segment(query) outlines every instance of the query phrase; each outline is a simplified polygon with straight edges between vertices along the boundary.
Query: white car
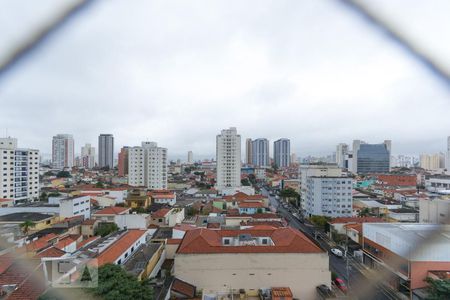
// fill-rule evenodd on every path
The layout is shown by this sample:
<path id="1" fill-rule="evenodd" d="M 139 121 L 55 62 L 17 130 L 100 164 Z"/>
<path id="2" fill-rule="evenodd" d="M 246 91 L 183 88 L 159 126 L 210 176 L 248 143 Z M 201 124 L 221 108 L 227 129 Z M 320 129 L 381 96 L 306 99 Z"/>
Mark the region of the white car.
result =
<path id="1" fill-rule="evenodd" d="M 343 252 L 340 250 L 336 248 L 332 248 L 331 251 L 335 256 L 339 257 L 343 257 Z"/>

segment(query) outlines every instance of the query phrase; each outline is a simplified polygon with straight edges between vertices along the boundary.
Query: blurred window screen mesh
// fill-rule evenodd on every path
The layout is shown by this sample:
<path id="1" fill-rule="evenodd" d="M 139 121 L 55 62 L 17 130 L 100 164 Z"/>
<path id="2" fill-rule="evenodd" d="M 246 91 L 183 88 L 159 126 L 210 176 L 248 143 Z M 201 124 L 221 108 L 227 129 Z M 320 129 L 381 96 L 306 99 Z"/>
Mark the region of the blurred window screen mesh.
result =
<path id="1" fill-rule="evenodd" d="M 410 56 L 430 71 L 429 76 L 436 76 L 436 80 L 442 80 L 448 86 L 450 82 L 450 35 L 449 2 L 444 0 L 434 1 L 406 0 L 397 1 L 387 0 L 328 0 L 334 5 L 346 7 L 342 10 L 336 10 L 336 14 L 343 14 L 347 10 L 354 14 L 353 18 L 358 18 L 362 26 L 367 26 L 373 35 L 382 35 L 405 48 L 404 55 Z M 0 10 L 1 29 L 0 40 L 0 80 L 8 76 L 7 70 L 12 69 L 20 73 L 19 61 L 26 60 L 31 53 L 47 43 L 51 52 L 51 43 L 56 43 L 65 37 L 58 30 L 63 26 L 77 26 L 77 22 L 83 22 L 83 10 L 95 9 L 95 1 L 72 0 L 68 1 L 48 0 L 40 2 L 32 7 L 25 0 L 8 0 L 6 1 L 22 2 L 22 6 L 16 5 L 17 11 Z M 367 284 L 356 287 L 350 289 L 362 298 L 373 294 L 373 290 L 389 280 L 389 270 L 381 270 Z M 440 236 L 442 232 L 435 232 L 427 237 L 427 241 L 411 251 L 422 251 L 434 239 Z M 387 299 L 396 299 L 391 291 L 385 291 Z M 71 298 L 70 289 L 64 292 L 63 298 Z M 393 265 L 401 266 L 401 262 L 393 261 Z M 28 267 L 34 266 L 25 262 L 23 266 Z M 5 244 L 5 240 L 0 238 L 0 243 Z M 331 20 L 328 26 L 332 26 Z"/>

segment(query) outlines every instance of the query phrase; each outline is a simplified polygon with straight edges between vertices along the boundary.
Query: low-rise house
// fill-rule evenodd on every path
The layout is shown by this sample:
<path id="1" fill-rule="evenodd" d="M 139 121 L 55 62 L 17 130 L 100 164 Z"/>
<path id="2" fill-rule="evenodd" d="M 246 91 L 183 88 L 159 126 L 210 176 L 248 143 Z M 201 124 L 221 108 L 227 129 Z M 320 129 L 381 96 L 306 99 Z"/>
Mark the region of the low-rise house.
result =
<path id="1" fill-rule="evenodd" d="M 137 249 L 131 256 L 123 265 L 124 269 L 129 273 L 135 276 L 140 280 L 142 280 L 155 277 L 159 271 L 166 257 L 164 243 L 145 243 L 140 246 Z"/>
<path id="2" fill-rule="evenodd" d="M 128 193 L 128 195 L 126 199 L 126 203 L 128 207 L 133 208 L 146 208 L 150 206 L 151 202 L 151 198 L 147 193 L 145 190 L 141 190 L 135 189 Z"/>
<path id="3" fill-rule="evenodd" d="M 82 196 L 78 197 L 70 197 L 60 200 L 59 208 L 60 210 L 60 218 L 68 218 L 76 216 L 82 216 L 86 219 L 90 218 L 91 213 L 90 208 L 91 210 L 91 201 L 90 196 Z"/>
<path id="4" fill-rule="evenodd" d="M 8 199 L 0 198 L 0 208 L 11 207 L 15 206 L 14 205 L 14 199 Z"/>
<path id="5" fill-rule="evenodd" d="M 353 224 L 371 223 L 375 223 L 386 222 L 382 219 L 377 217 L 342 217 L 338 218 L 335 218 L 328 222 L 328 224 L 330 228 L 330 232 L 335 232 L 339 234 L 346 234 L 346 225 Z"/>
<path id="6" fill-rule="evenodd" d="M 184 210 L 184 208 L 163 208 L 151 214 L 151 219 L 150 224 L 151 224 L 162 227 L 172 227 L 180 223 L 184 220 L 185 215 Z"/>
<path id="7" fill-rule="evenodd" d="M 27 233 L 32 233 L 49 227 L 54 223 L 58 222 L 59 218 L 54 215 L 45 214 L 41 213 L 14 213 L 0 216 L 0 224 L 21 224 L 27 221 L 30 221 L 34 223 L 34 225 L 29 227 Z"/>
<path id="8" fill-rule="evenodd" d="M 81 235 L 88 237 L 94 236 L 97 228 L 100 221 L 96 219 L 87 219 L 86 221 L 85 219 L 81 225 Z"/>
<path id="9" fill-rule="evenodd" d="M 88 246 L 90 250 L 99 253 L 96 257 L 99 266 L 109 263 L 121 265 L 125 263 L 140 246 L 146 244 L 148 234 L 147 230 L 132 229 L 132 230 L 121 231 L 116 234 L 105 239 L 100 240 L 97 242 L 92 243 L 92 245 Z"/>
<path id="10" fill-rule="evenodd" d="M 251 202 L 243 201 L 238 203 L 238 207 L 240 215 L 241 214 L 250 214 L 263 213 L 265 209 L 262 203 L 258 202 Z"/>
<path id="11" fill-rule="evenodd" d="M 292 228 L 276 228 L 268 226 L 256 226 L 250 229 L 240 230 L 211 230 L 203 228 L 187 231 L 176 253 L 174 271 L 175 277 L 197 287 L 202 290 L 204 295 L 221 293 L 226 295 L 230 292 L 238 294 L 241 289 L 249 296 L 258 296 L 258 290 L 265 287 L 287 286 L 291 288 L 294 297 L 305 300 L 316 299 L 316 286 L 323 284 L 330 286 L 331 276 L 329 269 L 329 257 L 327 252 L 322 249 L 300 232 Z"/>
<path id="12" fill-rule="evenodd" d="M 114 223 L 117 215 L 122 215 L 131 213 L 130 212 L 130 208 L 124 207 L 117 207 L 113 206 L 111 207 L 107 207 L 96 212 L 92 215 L 92 218 L 99 221 L 104 222 L 109 222 Z"/>
<path id="13" fill-rule="evenodd" d="M 155 190 L 148 192 L 148 194 L 151 198 L 152 203 L 165 204 L 169 205 L 170 206 L 174 206 L 176 203 L 176 193 L 168 190 Z"/>

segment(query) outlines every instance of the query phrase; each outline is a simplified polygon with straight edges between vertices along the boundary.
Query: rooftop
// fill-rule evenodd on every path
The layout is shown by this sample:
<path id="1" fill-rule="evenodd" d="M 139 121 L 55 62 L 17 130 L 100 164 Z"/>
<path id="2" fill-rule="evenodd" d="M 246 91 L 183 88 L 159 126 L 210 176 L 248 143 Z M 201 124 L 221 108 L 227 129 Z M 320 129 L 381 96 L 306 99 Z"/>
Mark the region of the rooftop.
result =
<path id="1" fill-rule="evenodd" d="M 112 244 L 97 257 L 98 262 L 99 266 L 109 263 L 114 263 L 116 259 L 118 259 L 122 253 L 129 248 L 139 239 L 144 235 L 147 234 L 147 230 L 131 229 L 124 234 L 116 241 Z"/>
<path id="2" fill-rule="evenodd" d="M 324 251 L 317 246 L 314 242 L 309 239 L 303 234 L 291 227 L 277 228 L 270 226 L 255 226 L 251 228 L 239 230 L 212 230 L 203 228 L 187 231 L 180 246 L 176 252 L 182 254 L 221 253 L 323 253 Z M 223 237 L 240 237 L 248 236 L 252 238 L 259 237 L 269 237 L 273 243 L 270 245 L 240 245 L 236 246 L 232 245 L 228 246 L 223 244 Z"/>
<path id="3" fill-rule="evenodd" d="M 148 262 L 161 247 L 161 243 L 147 243 L 140 246 L 128 260 L 123 265 L 125 270 L 129 273 L 133 274 L 134 276 L 138 276 L 146 267 Z"/>
<path id="4" fill-rule="evenodd" d="M 21 212 L 19 213 L 13 213 L 5 215 L 0 216 L 0 222 L 23 222 L 27 220 L 35 222 L 45 220 L 53 217 L 53 215 L 39 213 L 29 212 Z"/>
<path id="5" fill-rule="evenodd" d="M 380 218 L 374 217 L 338 217 L 340 218 L 335 218 L 328 222 L 330 224 L 337 224 L 356 223 L 375 223 L 384 222 L 384 220 Z"/>
<path id="6" fill-rule="evenodd" d="M 109 206 L 111 207 L 107 207 L 94 213 L 94 215 L 119 215 L 129 213 L 127 212 L 131 209 L 127 207 L 123 207 Z"/>

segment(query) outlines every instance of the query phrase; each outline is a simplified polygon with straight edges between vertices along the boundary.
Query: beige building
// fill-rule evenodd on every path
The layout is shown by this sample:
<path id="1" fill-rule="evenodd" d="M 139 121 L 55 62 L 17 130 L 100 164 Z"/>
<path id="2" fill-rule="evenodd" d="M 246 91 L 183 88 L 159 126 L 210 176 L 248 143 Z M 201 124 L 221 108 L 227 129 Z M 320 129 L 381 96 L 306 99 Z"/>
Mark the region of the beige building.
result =
<path id="1" fill-rule="evenodd" d="M 176 277 L 196 286 L 205 295 L 226 293 L 231 291 L 236 294 L 243 288 L 248 296 L 254 296 L 258 294 L 258 289 L 283 286 L 291 289 L 294 297 L 304 300 L 316 299 L 316 287 L 321 284 L 330 285 L 331 279 L 328 254 L 301 233 L 289 227 L 277 228 L 269 226 L 256 226 L 249 229 L 241 230 L 220 230 L 198 229 L 187 231 L 176 253 L 174 271 Z"/>
<path id="2" fill-rule="evenodd" d="M 436 153 L 434 154 L 421 154 L 420 157 L 420 167 L 426 170 L 437 170 L 445 168 L 445 155 L 442 153 Z"/>
<path id="3" fill-rule="evenodd" d="M 419 223 L 444 224 L 450 224 L 450 199 L 442 199 L 436 198 L 438 199 L 419 199 Z"/>

